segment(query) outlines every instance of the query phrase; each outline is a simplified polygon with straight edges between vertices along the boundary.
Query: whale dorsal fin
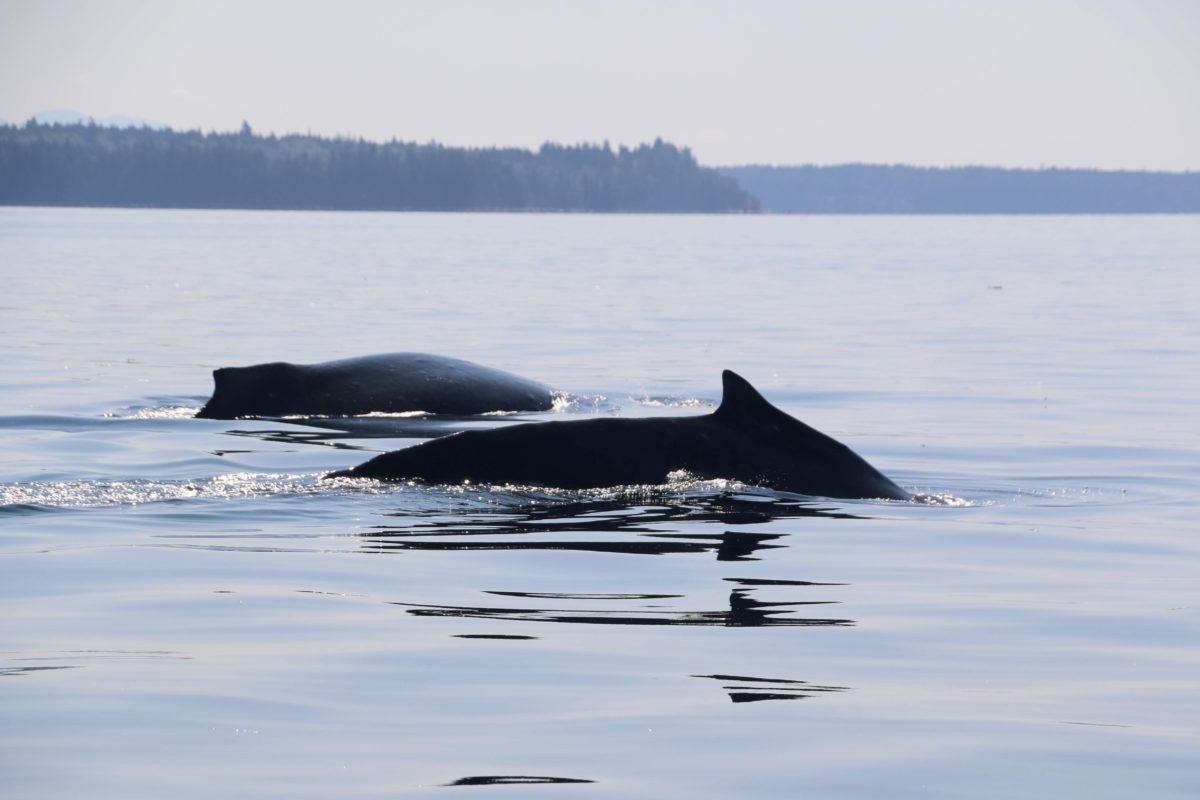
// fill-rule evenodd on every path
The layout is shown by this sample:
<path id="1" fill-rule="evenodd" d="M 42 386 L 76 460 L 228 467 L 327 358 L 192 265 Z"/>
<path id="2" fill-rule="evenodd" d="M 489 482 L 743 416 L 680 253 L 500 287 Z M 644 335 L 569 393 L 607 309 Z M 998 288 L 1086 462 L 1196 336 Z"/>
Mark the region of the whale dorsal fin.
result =
<path id="1" fill-rule="evenodd" d="M 730 421 L 736 420 L 774 418 L 784 413 L 768 402 L 747 380 L 730 370 L 724 370 L 722 374 L 723 388 L 722 402 L 713 414 L 719 418 Z"/>

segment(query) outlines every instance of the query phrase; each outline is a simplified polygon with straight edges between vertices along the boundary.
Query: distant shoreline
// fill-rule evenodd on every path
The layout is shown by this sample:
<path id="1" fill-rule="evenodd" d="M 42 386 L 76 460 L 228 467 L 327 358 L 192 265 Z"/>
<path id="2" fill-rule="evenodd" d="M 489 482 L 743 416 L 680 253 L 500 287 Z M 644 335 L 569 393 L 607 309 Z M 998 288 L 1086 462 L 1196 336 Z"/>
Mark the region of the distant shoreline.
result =
<path id="1" fill-rule="evenodd" d="M 148 128 L 115 128 L 92 124 L 42 124 L 33 121 L 22 126 L 0 125 L 0 206 L 252 210 L 664 214 L 947 215 L 1200 214 L 1200 172 L 1163 172 L 1066 168 L 926 167 L 872 164 L 703 167 L 688 150 L 660 140 L 633 148 L 588 144 L 566 146 L 548 143 L 536 151 L 508 148 L 475 149 L 396 141 L 381 143 L 304 135 L 260 136 L 244 125 L 242 131 L 221 133 Z"/>
<path id="2" fill-rule="evenodd" d="M 889 165 L 848 164 L 835 166 L 750 166 L 717 168 L 719 173 L 733 178 L 758 200 L 764 212 L 792 214 L 939 214 L 962 215 L 1001 214 L 1200 214 L 1200 172 L 1156 172 L 1050 168 L 1046 169 L 1011 169 L 975 166 L 942 168 Z"/>

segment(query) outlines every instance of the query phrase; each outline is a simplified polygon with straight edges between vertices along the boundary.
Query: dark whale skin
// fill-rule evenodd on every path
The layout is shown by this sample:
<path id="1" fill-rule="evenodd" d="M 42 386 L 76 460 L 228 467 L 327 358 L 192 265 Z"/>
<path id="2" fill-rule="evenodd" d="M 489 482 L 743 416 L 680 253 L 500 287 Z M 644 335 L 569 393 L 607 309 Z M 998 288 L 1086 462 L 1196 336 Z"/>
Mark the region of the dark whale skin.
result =
<path id="1" fill-rule="evenodd" d="M 202 418 L 231 419 L 246 417 L 317 416 L 350 416 L 377 412 L 389 413 L 421 411 L 438 414 L 472 415 L 498 411 L 542 411 L 551 409 L 554 395 L 548 386 L 516 375 L 460 359 L 422 353 L 397 352 L 307 365 L 278 362 L 214 369 L 214 395 L 195 416 Z"/>
<path id="2" fill-rule="evenodd" d="M 724 478 L 805 495 L 838 498 L 882 498 L 908 501 L 912 496 L 844 445 L 770 405 L 746 380 L 728 370 L 723 373 L 723 401 L 717 410 L 704 416 L 629 419 L 611 418 L 520 424 L 497 429 L 466 431 L 378 456 L 356 467 L 332 473 L 328 477 L 363 477 L 387 480 L 416 480 L 438 484 L 519 484 L 571 489 L 663 483 L 671 471 L 684 470 L 700 478 Z"/>

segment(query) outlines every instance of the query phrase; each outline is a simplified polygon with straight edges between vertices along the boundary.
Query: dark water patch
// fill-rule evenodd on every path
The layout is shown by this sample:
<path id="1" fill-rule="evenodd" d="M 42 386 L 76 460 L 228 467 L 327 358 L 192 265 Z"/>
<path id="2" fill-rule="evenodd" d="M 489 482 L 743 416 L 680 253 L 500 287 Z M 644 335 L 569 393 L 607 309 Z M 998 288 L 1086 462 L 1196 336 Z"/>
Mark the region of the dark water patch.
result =
<path id="1" fill-rule="evenodd" d="M 596 781 L 585 779 L 542 776 L 471 776 L 458 779 L 450 783 L 443 785 L 448 787 L 461 786 L 508 785 L 529 784 L 590 784 Z"/>
<path id="2" fill-rule="evenodd" d="M 708 675 L 692 675 L 691 677 L 711 679 L 722 682 L 722 689 L 726 691 L 732 703 L 745 703 L 775 700 L 788 700 L 805 699 L 820 694 L 834 693 L 848 691 L 850 687 L 817 685 L 804 681 L 791 679 L 769 678 L 724 674 L 710 674 Z"/>
<path id="3" fill-rule="evenodd" d="M 634 600 L 657 599 L 669 599 L 683 597 L 683 595 L 675 594 L 588 593 L 525 592 L 488 590 L 484 593 L 497 595 L 537 599 L 602 600 Z"/>
<path id="4" fill-rule="evenodd" d="M 830 618 L 805 618 L 786 616 L 794 607 L 827 604 L 834 601 L 762 602 L 749 596 L 750 589 L 737 589 L 730 594 L 728 610 L 697 611 L 629 610 L 591 609 L 587 610 L 452 606 L 398 602 L 391 603 L 406 608 L 410 615 L 432 617 L 461 617 L 518 621 L 641 626 L 788 627 L 819 626 L 848 626 L 856 624 L 853 620 Z"/>
<path id="5" fill-rule="evenodd" d="M 838 583 L 803 581 L 799 580 L 771 579 L 741 578 L 723 578 L 724 581 L 736 583 L 746 586 L 843 586 L 849 584 Z"/>
<path id="6" fill-rule="evenodd" d="M 739 703 L 743 703 L 768 700 L 789 700 L 802 699 L 810 695 L 800 694 L 790 694 L 767 692 L 729 692 L 730 702 Z"/>
<path id="7" fill-rule="evenodd" d="M 623 554 L 628 555 L 657 555 L 710 552 L 714 547 L 697 543 L 676 543 L 633 541 L 627 542 L 547 541 L 521 541 L 517 542 L 501 541 L 473 542 L 425 542 L 407 541 L 395 542 L 371 539 L 364 543 L 364 548 L 373 551 L 428 551 L 551 550 Z"/>
<path id="8" fill-rule="evenodd" d="M 540 638 L 536 636 L 512 634 L 454 634 L 452 638 L 490 640 L 536 640 Z"/>

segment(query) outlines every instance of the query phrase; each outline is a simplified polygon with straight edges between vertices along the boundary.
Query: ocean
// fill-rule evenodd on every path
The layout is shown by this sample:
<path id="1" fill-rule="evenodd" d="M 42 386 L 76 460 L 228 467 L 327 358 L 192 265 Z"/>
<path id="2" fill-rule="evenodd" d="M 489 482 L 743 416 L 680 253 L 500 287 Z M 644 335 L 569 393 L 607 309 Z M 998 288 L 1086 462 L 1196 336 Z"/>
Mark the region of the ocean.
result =
<path id="1" fill-rule="evenodd" d="M 1200 793 L 1200 221 L 1196 216 L 737 216 L 429 214 L 0 208 L 0 795 L 16 798 L 506 797 L 1191 798 Z M 422 351 L 464 358 L 543 381 L 560 392 L 558 408 L 519 420 L 703 414 L 720 402 L 722 369 L 734 369 L 783 410 L 848 444 L 921 501 L 813 499 L 723 480 L 677 476 L 663 484 L 570 492 L 529 486 L 431 486 L 320 478 L 430 434 L 422 419 L 378 417 L 350 421 L 195 419 L 218 367 L 284 360 L 305 363 L 390 351 Z M 489 417 L 462 426 L 509 425 L 513 417 Z"/>

